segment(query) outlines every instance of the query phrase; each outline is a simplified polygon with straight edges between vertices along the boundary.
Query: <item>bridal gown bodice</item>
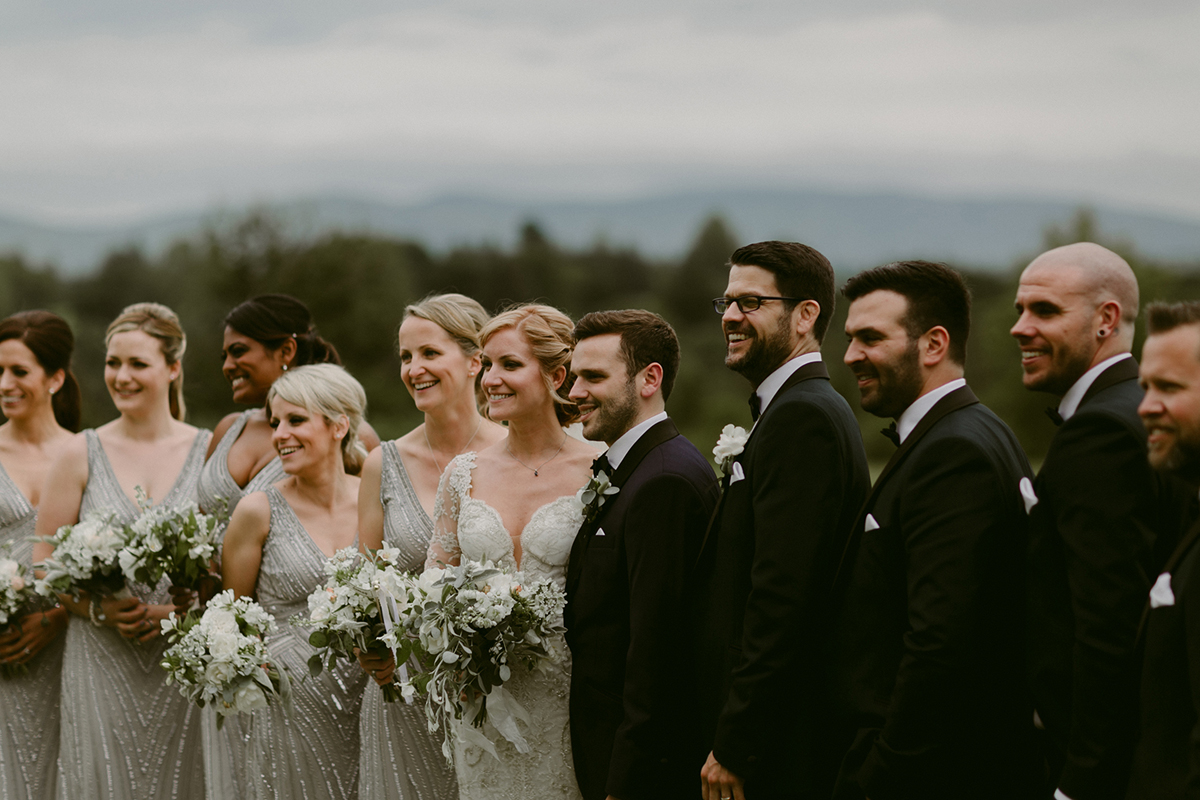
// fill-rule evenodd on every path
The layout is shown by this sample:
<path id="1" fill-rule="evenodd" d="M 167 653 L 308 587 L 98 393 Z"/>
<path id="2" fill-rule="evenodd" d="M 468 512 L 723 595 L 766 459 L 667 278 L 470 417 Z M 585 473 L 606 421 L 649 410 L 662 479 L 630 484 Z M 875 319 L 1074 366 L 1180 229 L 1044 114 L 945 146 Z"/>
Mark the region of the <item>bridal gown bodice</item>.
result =
<path id="1" fill-rule="evenodd" d="M 73 617 L 68 625 L 62 679 L 59 797 L 74 800 L 161 800 L 205 797 L 199 711 L 179 693 L 177 686 L 167 685 L 160 663 L 168 642 L 161 636 L 142 644 L 122 637 L 113 627 L 96 627 L 83 617 Z M 118 524 L 128 524 L 138 517 L 138 508 L 121 487 L 95 431 L 87 429 L 88 479 L 81 501 L 80 516 L 96 508 L 112 513 Z M 158 504 L 175 507 L 195 501 L 197 482 L 211 433 L 199 430 L 173 487 Z M 169 581 L 165 576 L 155 588 L 130 583 L 131 592 L 148 604 L 170 604 Z"/>
<path id="2" fill-rule="evenodd" d="M 550 645 L 563 656 L 559 664 L 545 664 L 534 672 L 515 671 L 505 687 L 530 715 L 530 724 L 516 723 L 530 746 L 530 753 L 522 754 L 487 723 L 484 731 L 496 746 L 498 760 L 476 746 L 464 745 L 460 736 L 455 751 L 456 770 L 463 800 L 496 800 L 503 799 L 545 800 L 580 797 L 573 767 L 568 714 L 570 671 L 569 652 L 560 637 Z M 456 457 L 445 473 L 434 514 L 439 523 L 433 543 L 451 557 L 480 562 L 490 561 L 504 570 L 521 570 L 527 581 L 549 578 L 563 588 L 570 549 L 582 522 L 580 507 L 573 494 L 560 497 L 538 508 L 519 535 L 522 559 L 517 565 L 513 541 L 498 512 L 490 505 L 471 496 L 471 478 L 475 465 L 475 452 Z"/>
<path id="3" fill-rule="evenodd" d="M 59 718 L 61 667 L 66 635 L 60 635 L 27 663 L 28 674 L 0 679 L 0 800 L 50 800 L 54 797 L 59 740 Z M 8 551 L 0 550 L 0 556 L 12 558 L 31 570 L 26 574 L 32 579 L 31 562 L 36 511 L 0 464 L 0 547 L 7 547 Z"/>
<path id="4" fill-rule="evenodd" d="M 443 800 L 459 796 L 454 774 L 441 751 L 441 737 L 430 733 L 423 704 L 398 702 L 385 703 L 381 689 L 373 680 L 368 680 L 364 693 L 360 718 L 360 800 Z M 384 514 L 384 545 L 400 550 L 400 566 L 409 571 L 421 572 L 434 525 L 420 502 L 393 441 L 381 444 L 381 476 L 380 499 Z"/>

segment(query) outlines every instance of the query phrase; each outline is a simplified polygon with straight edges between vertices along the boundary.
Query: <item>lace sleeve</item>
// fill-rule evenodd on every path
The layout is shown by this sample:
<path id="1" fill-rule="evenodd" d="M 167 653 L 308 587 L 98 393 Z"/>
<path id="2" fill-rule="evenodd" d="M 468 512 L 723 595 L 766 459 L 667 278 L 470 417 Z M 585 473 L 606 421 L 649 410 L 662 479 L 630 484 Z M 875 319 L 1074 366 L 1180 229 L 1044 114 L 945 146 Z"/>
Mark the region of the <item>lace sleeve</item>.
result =
<path id="1" fill-rule="evenodd" d="M 470 452 L 456 457 L 447 467 L 440 479 L 434 509 L 434 531 L 430 541 L 425 564 L 426 569 L 439 566 L 456 566 L 460 563 L 461 551 L 458 538 L 458 521 L 463 499 L 470 493 L 471 471 L 474 467 L 475 453 Z"/>

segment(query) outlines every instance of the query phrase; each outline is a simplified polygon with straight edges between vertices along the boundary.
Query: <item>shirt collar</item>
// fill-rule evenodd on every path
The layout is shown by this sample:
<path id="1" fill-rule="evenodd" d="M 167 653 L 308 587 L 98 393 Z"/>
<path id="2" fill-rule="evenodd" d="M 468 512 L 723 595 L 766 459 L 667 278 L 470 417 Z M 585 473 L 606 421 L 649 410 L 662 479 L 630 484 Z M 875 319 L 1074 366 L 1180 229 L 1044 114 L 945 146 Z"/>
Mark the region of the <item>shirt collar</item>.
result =
<path id="1" fill-rule="evenodd" d="M 1058 412 L 1064 421 L 1070 419 L 1076 412 L 1084 396 L 1098 377 L 1111 366 L 1127 358 L 1132 358 L 1132 353 L 1121 353 L 1106 360 L 1096 365 L 1083 374 L 1063 396 L 1058 407 Z"/>
<path id="2" fill-rule="evenodd" d="M 636 425 L 621 436 L 611 445 L 607 452 L 608 461 L 614 471 L 618 468 L 621 462 L 641 437 L 652 427 L 659 422 L 667 419 L 668 415 L 665 411 L 657 414 Z"/>
<path id="3" fill-rule="evenodd" d="M 760 413 L 764 413 L 770 403 L 786 381 L 801 367 L 807 364 L 821 362 L 821 354 L 818 350 L 795 357 L 786 362 L 769 375 L 755 390 L 761 401 Z"/>
<path id="4" fill-rule="evenodd" d="M 961 378 L 951 381 L 936 388 L 921 396 L 902 412 L 897 421 L 897 430 L 901 444 L 909 436 L 923 418 L 934 406 L 941 399 L 953 391 L 966 385 L 965 379 Z"/>

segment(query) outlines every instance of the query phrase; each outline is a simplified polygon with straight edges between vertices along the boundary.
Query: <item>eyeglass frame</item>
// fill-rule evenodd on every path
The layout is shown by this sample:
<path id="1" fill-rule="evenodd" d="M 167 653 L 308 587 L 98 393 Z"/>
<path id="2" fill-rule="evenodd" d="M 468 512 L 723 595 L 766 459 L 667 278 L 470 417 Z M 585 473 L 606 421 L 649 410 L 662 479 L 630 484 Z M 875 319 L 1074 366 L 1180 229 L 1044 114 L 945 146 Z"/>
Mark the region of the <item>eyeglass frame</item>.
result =
<path id="1" fill-rule="evenodd" d="M 762 302 L 768 300 L 774 300 L 796 302 L 804 302 L 805 298 L 763 296 L 753 295 L 745 295 L 734 298 L 722 297 L 712 299 L 713 308 L 716 313 L 723 315 L 731 305 L 736 305 L 741 313 L 746 314 L 756 311 L 762 307 Z M 756 301 L 753 308 L 747 309 L 742 305 L 742 301 L 752 299 Z"/>

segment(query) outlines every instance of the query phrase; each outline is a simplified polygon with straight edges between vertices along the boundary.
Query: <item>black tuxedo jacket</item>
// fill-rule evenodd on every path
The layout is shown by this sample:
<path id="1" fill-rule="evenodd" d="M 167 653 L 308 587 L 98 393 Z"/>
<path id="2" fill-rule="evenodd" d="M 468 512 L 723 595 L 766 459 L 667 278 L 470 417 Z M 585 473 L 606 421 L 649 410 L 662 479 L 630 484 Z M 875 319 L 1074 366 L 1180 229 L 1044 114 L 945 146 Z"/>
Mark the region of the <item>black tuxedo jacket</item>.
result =
<path id="1" fill-rule="evenodd" d="M 869 473 L 858 426 L 847 402 L 831 387 L 824 364 L 817 362 L 798 368 L 764 410 L 738 460 L 746 477 L 733 483 L 728 479 L 701 554 L 701 569 L 710 576 L 702 599 L 699 662 L 706 737 L 718 761 L 744 780 L 749 798 L 826 797 L 832 782 L 827 719 L 820 650 L 829 628 L 828 601 L 833 575 L 854 519 L 869 489 Z"/>
<path id="2" fill-rule="evenodd" d="M 720 491 L 712 467 L 670 420 L 662 420 L 643 433 L 610 478 L 619 489 L 581 529 L 573 545 L 568 566 L 565 621 L 573 662 L 570 702 L 571 739 L 576 775 L 585 800 L 603 800 L 609 794 L 622 800 L 693 799 L 698 793 L 699 771 L 706 754 L 697 736 L 688 598 L 695 592 L 694 567 L 702 538 Z"/>
<path id="3" fill-rule="evenodd" d="M 1138 624 L 1152 582 L 1176 541 L 1180 505 L 1172 483 L 1156 474 L 1148 465 L 1145 430 L 1136 410 L 1144 394 L 1137 384 L 1137 363 L 1128 358 L 1106 369 L 1089 389 L 1075 414 L 1058 429 L 1034 485 L 1038 501 L 1031 511 L 1028 567 L 1029 677 L 1034 703 L 1048 735 L 1050 780 L 1073 800 L 1121 798 L 1127 783 L 1137 717 L 1138 665 L 1134 650 Z"/>
<path id="4" fill-rule="evenodd" d="M 1173 602 L 1155 607 L 1147 602 L 1138 641 L 1143 654 L 1140 701 L 1140 724 L 1127 800 L 1181 800 L 1185 798 L 1200 798 L 1200 520 L 1189 531 L 1162 570 L 1168 577 Z"/>
<path id="5" fill-rule="evenodd" d="M 1020 490 L 1020 480 L 1032 474 L 1023 451 L 1010 429 L 963 385 L 939 400 L 898 448 L 877 481 L 855 527 L 835 582 L 836 623 L 830 646 L 830 690 L 837 739 L 846 747 L 834 797 L 923 800 L 977 798 L 1016 800 L 1033 797 L 1039 782 L 1031 708 L 1024 679 L 1024 562 L 1028 523 Z"/>

